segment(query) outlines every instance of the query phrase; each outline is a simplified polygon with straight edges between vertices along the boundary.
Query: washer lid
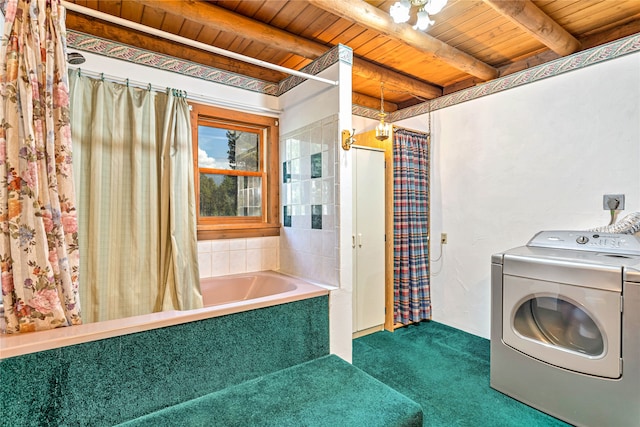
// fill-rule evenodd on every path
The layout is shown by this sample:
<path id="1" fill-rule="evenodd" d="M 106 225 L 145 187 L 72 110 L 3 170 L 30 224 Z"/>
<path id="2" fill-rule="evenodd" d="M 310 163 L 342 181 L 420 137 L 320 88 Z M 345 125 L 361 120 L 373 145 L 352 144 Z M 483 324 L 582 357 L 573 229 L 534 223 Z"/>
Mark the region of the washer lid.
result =
<path id="1" fill-rule="evenodd" d="M 536 234 L 527 244 L 528 247 L 535 247 L 561 249 L 570 249 L 580 251 L 598 252 L 610 254 L 625 255 L 640 255 L 640 238 L 633 235 L 623 234 L 581 231 L 557 230 L 555 231 L 542 231 Z"/>

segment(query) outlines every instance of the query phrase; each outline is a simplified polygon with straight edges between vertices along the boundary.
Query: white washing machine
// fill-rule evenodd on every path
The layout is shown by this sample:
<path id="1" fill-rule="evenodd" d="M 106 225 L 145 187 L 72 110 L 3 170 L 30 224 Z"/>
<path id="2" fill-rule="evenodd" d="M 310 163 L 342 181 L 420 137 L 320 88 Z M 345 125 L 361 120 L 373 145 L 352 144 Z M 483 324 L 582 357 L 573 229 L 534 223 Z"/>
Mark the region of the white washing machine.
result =
<path id="1" fill-rule="evenodd" d="M 640 427 L 640 238 L 631 235 L 574 231 L 543 231 L 533 237 L 527 245 L 492 256 L 492 297 L 490 382 L 491 387 L 544 412 L 575 425 L 601 427 Z"/>

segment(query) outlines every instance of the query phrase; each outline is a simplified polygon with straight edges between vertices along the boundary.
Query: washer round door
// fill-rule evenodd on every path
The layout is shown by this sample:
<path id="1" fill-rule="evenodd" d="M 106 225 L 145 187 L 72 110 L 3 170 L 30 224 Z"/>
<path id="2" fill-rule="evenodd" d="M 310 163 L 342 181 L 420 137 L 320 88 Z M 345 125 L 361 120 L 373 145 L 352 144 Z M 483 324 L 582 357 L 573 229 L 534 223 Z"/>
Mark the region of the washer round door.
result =
<path id="1" fill-rule="evenodd" d="M 507 345 L 541 361 L 563 368 L 587 374 L 610 378 L 619 378 L 621 374 L 621 298 L 618 292 L 505 275 L 503 283 L 503 340 Z"/>

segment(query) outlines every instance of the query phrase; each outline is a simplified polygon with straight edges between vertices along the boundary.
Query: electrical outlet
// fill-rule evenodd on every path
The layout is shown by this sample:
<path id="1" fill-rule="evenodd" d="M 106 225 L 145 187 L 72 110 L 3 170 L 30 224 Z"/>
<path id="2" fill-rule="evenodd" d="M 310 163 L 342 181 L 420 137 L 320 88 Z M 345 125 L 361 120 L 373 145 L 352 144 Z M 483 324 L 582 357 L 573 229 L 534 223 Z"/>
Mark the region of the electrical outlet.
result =
<path id="1" fill-rule="evenodd" d="M 447 244 L 447 233 L 441 233 L 441 244 Z"/>
<path id="2" fill-rule="evenodd" d="M 625 194 L 604 194 L 603 197 L 603 210 L 624 210 L 625 206 Z"/>

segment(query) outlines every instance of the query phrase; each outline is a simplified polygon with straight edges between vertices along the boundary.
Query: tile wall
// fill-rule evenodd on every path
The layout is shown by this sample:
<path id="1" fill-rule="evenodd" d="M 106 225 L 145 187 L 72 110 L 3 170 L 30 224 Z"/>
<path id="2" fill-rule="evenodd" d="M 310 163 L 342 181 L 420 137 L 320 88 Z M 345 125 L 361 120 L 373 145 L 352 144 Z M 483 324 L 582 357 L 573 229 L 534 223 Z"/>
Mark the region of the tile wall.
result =
<path id="1" fill-rule="evenodd" d="M 338 211 L 339 181 L 337 175 L 339 170 L 338 116 L 332 116 L 291 132 L 280 136 L 281 189 L 280 195 L 283 226 L 280 239 L 280 269 L 284 272 L 329 285 L 338 285 L 339 236 Z"/>
<path id="2" fill-rule="evenodd" d="M 259 237 L 257 238 L 245 238 L 202 241 L 198 241 L 198 259 L 201 278 L 265 270 L 278 270 L 279 266 L 279 237 Z"/>

